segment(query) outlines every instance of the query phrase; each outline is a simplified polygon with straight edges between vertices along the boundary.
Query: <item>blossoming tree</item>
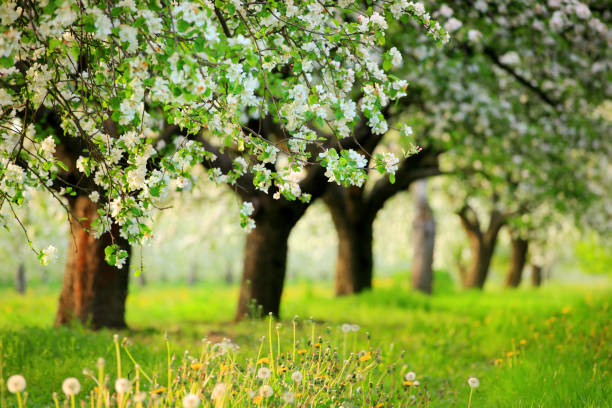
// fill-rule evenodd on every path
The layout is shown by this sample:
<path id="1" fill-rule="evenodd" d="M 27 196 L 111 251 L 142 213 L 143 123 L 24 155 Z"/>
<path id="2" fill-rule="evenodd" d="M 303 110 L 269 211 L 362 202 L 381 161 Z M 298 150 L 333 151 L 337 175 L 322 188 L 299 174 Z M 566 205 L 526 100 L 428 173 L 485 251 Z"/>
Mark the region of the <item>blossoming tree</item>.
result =
<path id="1" fill-rule="evenodd" d="M 606 21 L 606 10 L 574 1 L 551 1 L 544 5 L 539 2 L 511 1 L 473 2 L 427 2 L 434 15 L 453 36 L 452 42 L 439 51 L 426 45 L 426 39 L 403 24 L 391 28 L 387 43 L 398 48 L 409 63 L 400 64 L 400 59 L 389 53 L 387 64 L 397 67 L 397 74 L 409 80 L 409 95 L 387 112 L 388 120 L 408 121 L 413 127 L 419 144 L 424 147 L 423 154 L 407 158 L 406 164 L 417 160 L 425 154 L 442 155 L 443 169 L 458 176 L 453 191 L 475 189 L 478 184 L 492 197 L 491 180 L 503 197 L 503 210 L 492 211 L 488 229 L 483 231 L 466 204 L 459 212 L 471 242 L 474 258 L 466 274 L 466 286 L 482 287 L 499 231 L 511 218 L 526 217 L 525 212 L 542 200 L 567 203 L 566 211 L 580 212 L 585 207 L 569 203 L 588 203 L 589 193 L 577 187 L 584 180 L 580 165 L 591 153 L 595 154 L 606 128 L 591 112 L 610 94 L 608 69 L 610 33 Z M 378 188 L 341 187 L 327 200 L 337 226 L 339 238 L 337 293 L 348 293 L 370 287 L 372 273 L 371 226 L 378 206 L 369 205 Z M 356 245 L 349 245 L 346 223 L 355 231 Z M 390 193 L 406 188 L 409 183 L 396 183 L 385 190 Z M 513 201 L 518 188 L 523 194 L 520 205 Z M 346 274 L 355 282 L 342 287 Z M 524 248 L 517 240 L 517 251 Z M 514 260 L 520 261 L 520 250 Z M 372 200 L 382 205 L 385 200 Z"/>
<path id="2" fill-rule="evenodd" d="M 525 228 L 545 229 L 545 225 L 555 219 L 554 212 L 579 215 L 597 200 L 602 200 L 603 171 L 584 164 L 595 163 L 610 154 L 611 145 L 602 135 L 609 133 L 609 124 L 594 114 L 597 106 L 610 97 L 609 72 L 604 68 L 610 61 L 609 46 L 612 37 L 606 21 L 610 16 L 594 2 L 592 7 L 576 1 L 550 1 L 545 5 L 538 2 L 501 2 L 494 5 L 480 0 L 471 7 L 462 2 L 450 2 L 438 12 L 447 19 L 445 27 L 454 34 L 456 46 L 435 55 L 423 48 L 411 83 L 419 82 L 429 93 L 425 114 L 419 113 L 425 123 L 433 123 L 432 138 L 444 146 L 446 167 L 457 175 L 461 183 L 452 183 L 450 192 L 459 204 L 458 213 L 471 243 L 472 260 L 464 276 L 464 284 L 469 287 L 483 287 L 500 229 L 507 223 L 513 226 L 511 266 L 507 280 L 510 286 L 516 285 L 525 261 L 527 248 Z M 465 198 L 475 196 L 488 201 L 489 223 L 485 228 Z M 436 67 L 423 72 L 425 66 Z M 420 138 L 422 144 L 432 143 Z"/>
<path id="3" fill-rule="evenodd" d="M 62 324 L 73 317 L 96 326 L 124 326 L 124 303 L 127 292 L 130 246 L 143 244 L 152 237 L 151 216 L 169 189 L 189 190 L 192 183 L 191 169 L 200 162 L 209 163 L 211 179 L 239 187 L 247 180 L 252 191 L 273 194 L 279 201 L 310 200 L 303 188 L 310 175 L 302 179 L 296 174 L 320 164 L 332 179 L 346 185 L 362 183 L 367 175 L 362 155 L 337 143 L 333 149 L 330 142 L 354 137 L 354 124 L 363 120 L 369 132 L 382 135 L 388 128 L 383 111 L 386 105 L 406 95 L 406 82 L 385 73 L 390 69 L 376 57 L 383 52 L 388 19 L 415 20 L 437 41 L 447 41 L 445 31 L 429 17 L 421 4 L 404 1 L 387 2 L 365 9 L 354 1 L 324 2 L 309 0 L 297 2 L 184 2 L 124 0 L 116 3 L 49 0 L 42 2 L 4 2 L 1 6 L 0 114 L 0 222 L 7 227 L 16 206 L 27 205 L 31 189 L 46 190 L 64 205 L 71 221 L 71 254 L 68 259 L 57 322 Z M 261 207 L 246 202 L 241 209 L 243 226 L 254 229 Z M 393 178 L 395 158 L 381 157 L 376 168 Z M 44 264 L 53 257 L 54 247 L 42 249 L 30 243 Z M 266 123 L 273 123 L 280 138 L 271 140 L 262 130 Z M 254 299 L 267 312 L 278 312 L 278 307 L 261 299 Z M 253 251 L 265 251 L 265 245 L 254 244 Z"/>

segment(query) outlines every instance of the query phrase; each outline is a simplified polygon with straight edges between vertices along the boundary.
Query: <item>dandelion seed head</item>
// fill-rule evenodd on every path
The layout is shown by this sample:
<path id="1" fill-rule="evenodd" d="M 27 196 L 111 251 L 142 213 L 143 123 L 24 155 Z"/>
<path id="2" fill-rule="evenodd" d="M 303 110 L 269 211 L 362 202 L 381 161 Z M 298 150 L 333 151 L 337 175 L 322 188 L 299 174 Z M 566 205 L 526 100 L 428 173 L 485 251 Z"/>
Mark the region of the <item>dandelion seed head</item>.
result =
<path id="1" fill-rule="evenodd" d="M 16 393 L 20 393 L 24 391 L 26 387 L 26 382 L 25 378 L 21 375 L 14 375 L 10 377 L 9 378 L 7 382 L 7 387 L 8 391 L 14 394 Z"/>
<path id="2" fill-rule="evenodd" d="M 75 378 L 73 377 L 69 377 L 64 380 L 62 384 L 62 389 L 65 395 L 69 397 L 77 394 L 80 392 L 81 388 L 80 382 Z"/>
<path id="3" fill-rule="evenodd" d="M 258 370 L 257 374 L 257 377 L 263 380 L 264 380 L 270 377 L 271 373 L 270 369 L 269 369 L 266 367 L 262 367 Z"/>
<path id="4" fill-rule="evenodd" d="M 131 387 L 130 381 L 128 379 L 124 378 L 120 378 L 115 381 L 115 390 L 120 394 L 125 394 L 129 392 Z"/>
<path id="5" fill-rule="evenodd" d="M 183 407 L 186 408 L 196 408 L 200 405 L 200 400 L 198 396 L 190 393 L 186 395 L 183 399 Z"/>

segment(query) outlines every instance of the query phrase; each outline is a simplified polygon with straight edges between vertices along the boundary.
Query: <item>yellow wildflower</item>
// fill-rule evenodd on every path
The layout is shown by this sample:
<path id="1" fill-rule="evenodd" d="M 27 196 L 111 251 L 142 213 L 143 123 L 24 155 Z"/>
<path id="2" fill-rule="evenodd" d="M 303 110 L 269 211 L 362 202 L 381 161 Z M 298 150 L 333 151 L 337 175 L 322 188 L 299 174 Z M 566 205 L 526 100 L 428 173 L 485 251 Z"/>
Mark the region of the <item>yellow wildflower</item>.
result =
<path id="1" fill-rule="evenodd" d="M 362 362 L 363 362 L 367 361 L 371 359 L 371 354 L 372 353 L 368 352 L 367 353 L 363 355 L 358 359 Z"/>
<path id="2" fill-rule="evenodd" d="M 268 357 L 262 357 L 264 358 L 260 358 L 257 362 L 257 364 L 269 364 L 270 361 Z"/>

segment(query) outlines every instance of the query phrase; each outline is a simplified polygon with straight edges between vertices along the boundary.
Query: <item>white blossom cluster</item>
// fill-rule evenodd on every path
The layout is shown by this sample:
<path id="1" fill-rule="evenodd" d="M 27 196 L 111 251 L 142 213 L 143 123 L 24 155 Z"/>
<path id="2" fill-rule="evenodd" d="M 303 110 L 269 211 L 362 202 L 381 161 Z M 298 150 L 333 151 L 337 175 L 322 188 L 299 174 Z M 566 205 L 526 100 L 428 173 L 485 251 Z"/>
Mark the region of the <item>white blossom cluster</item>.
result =
<path id="1" fill-rule="evenodd" d="M 125 0 L 116 3 L 68 0 L 60 2 L 4 3 L 0 7 L 0 110 L 0 220 L 8 214 L 6 207 L 26 204 L 29 188 L 46 189 L 56 197 L 87 194 L 99 207 L 99 216 L 91 226 L 98 237 L 118 224 L 122 236 L 135 245 L 151 238 L 151 213 L 171 188 L 189 190 L 192 184 L 191 169 L 204 160 L 215 162 L 216 156 L 198 144 L 198 135 L 203 133 L 239 153 L 230 172 L 214 165 L 208 176 L 215 182 L 232 184 L 243 175 L 252 173 L 254 186 L 266 193 L 272 185 L 287 199 L 309 199 L 297 186 L 295 174 L 312 158 L 322 162 L 331 181 L 361 185 L 365 179 L 366 159 L 357 152 L 326 150 L 319 142 L 320 156 L 312 155 L 308 147 L 319 139 L 315 127 L 323 127 L 336 137 L 348 137 L 362 114 L 375 134 L 384 134 L 389 127 L 382 112 L 386 106 L 407 94 L 407 82 L 389 73 L 403 64 L 402 51 L 385 46 L 386 31 L 395 20 L 418 22 L 430 38 L 443 44 L 449 36 L 420 3 L 399 0 L 379 3 L 375 9 L 361 9 L 361 3 L 346 0 L 328 4 L 314 0 L 263 3 L 234 0 L 227 2 L 177 2 L 166 8 L 155 1 Z M 245 125 L 249 118 L 273 117 L 287 137 L 287 144 L 276 145 Z M 127 256 L 115 246 L 107 252 L 107 261 L 120 266 Z M 289 168 L 275 170 L 280 151 L 291 157 Z M 253 228 L 252 221 L 245 221 L 245 228 Z M 393 164 L 384 171 L 395 171 Z"/>

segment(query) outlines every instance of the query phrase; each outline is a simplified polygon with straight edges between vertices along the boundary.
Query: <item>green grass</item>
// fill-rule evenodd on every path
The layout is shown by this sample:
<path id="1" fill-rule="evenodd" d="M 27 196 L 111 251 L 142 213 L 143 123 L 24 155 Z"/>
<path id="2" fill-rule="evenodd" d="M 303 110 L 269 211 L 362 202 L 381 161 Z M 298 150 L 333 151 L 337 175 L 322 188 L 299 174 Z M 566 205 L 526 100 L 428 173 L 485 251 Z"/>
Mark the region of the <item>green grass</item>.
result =
<path id="1" fill-rule="evenodd" d="M 358 296 L 335 299 L 328 285 L 303 283 L 286 288 L 283 304 L 283 348 L 291 347 L 291 320 L 296 314 L 302 319 L 315 318 L 318 333 L 338 339 L 342 337 L 338 326 L 346 322 L 359 324 L 361 328 L 356 340 L 358 348 L 367 348 L 369 334 L 371 344 L 406 370 L 414 370 L 431 401 L 429 407 L 466 407 L 469 390 L 466 381 L 469 376 L 479 377 L 481 384 L 474 395 L 471 407 L 610 407 L 612 393 L 610 332 L 612 317 L 609 301 L 612 290 L 605 288 L 547 286 L 538 290 L 524 289 L 514 291 L 454 292 L 450 290 L 428 297 L 409 290 L 406 276 L 377 282 L 375 291 Z M 10 288 L 0 289 L 0 340 L 2 344 L 3 378 L 20 372 L 28 381 L 28 406 L 43 407 L 51 405 L 51 393 L 60 390 L 62 379 L 71 376 L 79 378 L 87 390 L 92 387 L 81 373 L 84 368 L 94 368 L 97 357 L 104 357 L 113 371 L 113 331 L 92 332 L 79 327 L 52 328 L 59 289 L 39 287 L 30 290 L 25 297 L 14 294 Z M 227 336 L 240 345 L 242 354 L 254 356 L 257 352 L 259 338 L 267 333 L 267 324 L 259 322 L 231 323 L 237 298 L 237 288 L 202 284 L 194 287 L 152 286 L 143 289 L 135 287 L 129 297 L 127 319 L 131 329 L 120 334 L 129 338 L 133 355 L 142 367 L 163 377 L 166 361 L 164 333 L 168 333 L 174 352 L 198 351 L 202 337 L 216 340 Z M 299 336 L 310 336 L 310 325 L 303 323 L 298 326 Z M 13 397 L 5 394 L 6 407 L 13 406 Z M 518 356 L 506 357 L 510 351 L 519 351 Z M 403 349 L 405 353 L 402 361 L 397 359 Z"/>

